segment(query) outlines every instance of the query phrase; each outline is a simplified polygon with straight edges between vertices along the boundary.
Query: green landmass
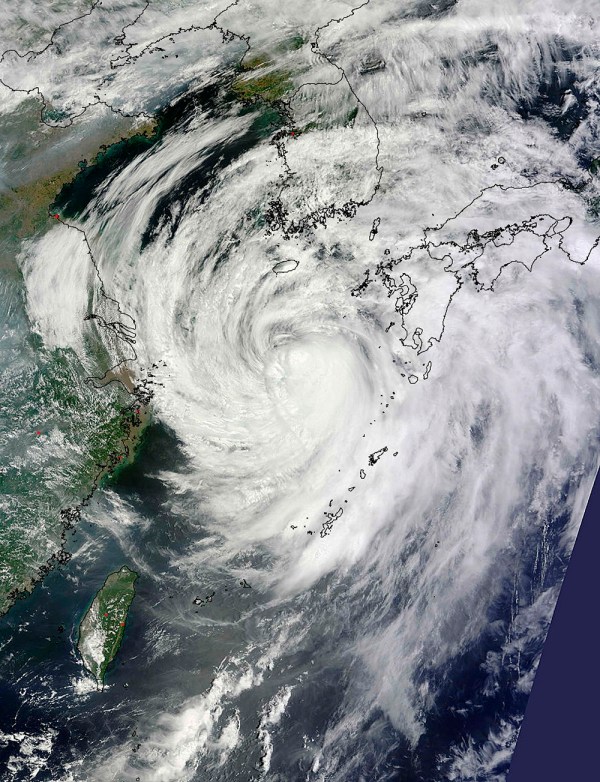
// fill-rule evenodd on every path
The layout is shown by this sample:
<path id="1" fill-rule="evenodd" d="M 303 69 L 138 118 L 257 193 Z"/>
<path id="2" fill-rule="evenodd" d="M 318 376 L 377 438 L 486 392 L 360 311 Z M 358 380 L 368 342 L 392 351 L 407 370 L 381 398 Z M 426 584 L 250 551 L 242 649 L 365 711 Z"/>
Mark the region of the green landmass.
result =
<path id="1" fill-rule="evenodd" d="M 295 35 L 281 42 L 270 52 L 257 52 L 250 50 L 243 58 L 238 69 L 238 74 L 232 83 L 232 91 L 235 98 L 240 101 L 254 103 L 259 100 L 267 104 L 279 101 L 294 88 L 293 73 L 298 73 L 299 67 L 297 59 L 294 54 L 306 43 L 301 35 Z"/>
<path id="2" fill-rule="evenodd" d="M 54 223 L 49 214 L 51 205 L 63 187 L 71 182 L 83 168 L 93 168 L 113 146 L 119 146 L 130 138 L 134 144 L 143 139 L 149 140 L 156 132 L 155 122 L 141 123 L 112 113 L 99 119 L 96 124 L 85 125 L 76 123 L 67 128 L 43 126 L 40 122 L 40 108 L 38 100 L 32 99 L 23 103 L 15 113 L 0 117 L 0 132 L 5 150 L 3 165 L 4 182 L 0 190 L 0 268 L 9 266 L 18 252 L 20 240 L 35 235 L 52 227 Z"/>
<path id="3" fill-rule="evenodd" d="M 99 687 L 103 686 L 107 669 L 117 654 L 122 642 L 129 610 L 135 594 L 135 583 L 139 575 L 124 565 L 120 570 L 111 573 L 95 596 L 80 624 L 77 648 L 86 668 L 94 677 Z"/>
<path id="4" fill-rule="evenodd" d="M 55 225 L 49 212 L 59 212 L 63 220 L 82 215 L 99 185 L 110 175 L 159 142 L 163 135 L 196 109 L 196 95 L 186 95 L 157 114 L 156 120 L 141 124 L 110 112 L 105 116 L 78 120 L 68 127 L 50 128 L 40 124 L 40 103 L 35 99 L 24 102 L 15 113 L 0 117 L 0 128 L 6 150 L 4 187 L 0 188 L 0 269 L 7 273 L 12 292 L 2 303 L 0 322 L 5 323 L 6 347 L 0 345 L 9 361 L 3 368 L 3 386 L 0 398 L 0 433 L 4 466 L 0 470 L 0 616 L 7 611 L 17 597 L 28 593 L 51 565 L 64 561 L 67 526 L 76 522 L 81 503 L 100 485 L 130 460 L 149 416 L 143 404 L 129 394 L 135 381 L 130 377 L 98 388 L 86 381 L 89 374 L 101 376 L 111 365 L 96 323 L 90 320 L 82 357 L 69 349 L 47 349 L 39 336 L 31 332 L 24 304 L 23 281 L 16 260 L 23 240 L 40 235 Z M 304 42 L 296 35 L 269 55 L 254 55 L 239 67 L 232 98 L 246 103 L 244 110 L 257 111 L 251 133 L 260 139 L 282 123 L 277 101 L 293 86 L 287 60 Z"/>
<path id="5" fill-rule="evenodd" d="M 29 345 L 23 352 L 30 354 L 31 362 L 22 362 L 5 368 L 0 405 L 0 435 L 4 439 L 3 454 L 4 465 L 0 470 L 0 614 L 9 609 L 18 594 L 30 592 L 47 562 L 59 553 L 63 547 L 64 523 L 60 513 L 64 508 L 75 507 L 120 466 L 132 459 L 147 417 L 119 382 L 99 389 L 86 381 L 86 375 L 73 350 L 45 350 L 38 345 L 35 353 Z"/>
<path id="6" fill-rule="evenodd" d="M 300 49 L 306 42 L 304 38 L 301 34 L 296 34 L 290 38 L 285 40 L 279 44 L 278 49 L 284 52 L 294 51 Z"/>
<path id="7" fill-rule="evenodd" d="M 0 192 L 0 265 L 4 286 L 0 307 L 0 348 L 3 380 L 0 395 L 0 439 L 2 443 L 0 474 L 0 616 L 7 611 L 18 597 L 29 593 L 51 565 L 65 561 L 66 528 L 77 521 L 80 504 L 112 474 L 132 459 L 148 416 L 144 405 L 132 394 L 134 381 L 125 368 L 109 379 L 120 380 L 97 388 L 87 380 L 89 375 L 102 376 L 114 362 L 104 346 L 102 333 L 95 320 L 89 320 L 84 341 L 84 357 L 64 348 L 48 349 L 28 321 L 22 277 L 16 260 L 23 240 L 40 235 L 55 224 L 48 213 L 58 194 L 75 180 L 85 179 L 88 196 L 98 182 L 97 172 L 106 173 L 106 166 L 122 164 L 126 155 L 138 154 L 158 139 L 157 123 L 131 121 L 111 112 L 88 122 L 85 118 L 66 128 L 51 128 L 41 125 L 39 100 L 25 101 L 16 112 L 0 117 L 4 153 L 3 168 L 4 179 Z"/>
<path id="8" fill-rule="evenodd" d="M 252 54 L 254 55 L 244 57 L 241 64 L 241 70 L 245 71 L 254 70 L 272 64 L 267 54 Z"/>
<path id="9" fill-rule="evenodd" d="M 241 100 L 248 101 L 254 100 L 258 98 L 268 102 L 273 102 L 279 100 L 288 92 L 292 89 L 293 85 L 290 72 L 286 70 L 272 70 L 259 75 L 249 77 L 245 75 L 241 75 L 234 80 L 232 89 L 236 97 Z"/>

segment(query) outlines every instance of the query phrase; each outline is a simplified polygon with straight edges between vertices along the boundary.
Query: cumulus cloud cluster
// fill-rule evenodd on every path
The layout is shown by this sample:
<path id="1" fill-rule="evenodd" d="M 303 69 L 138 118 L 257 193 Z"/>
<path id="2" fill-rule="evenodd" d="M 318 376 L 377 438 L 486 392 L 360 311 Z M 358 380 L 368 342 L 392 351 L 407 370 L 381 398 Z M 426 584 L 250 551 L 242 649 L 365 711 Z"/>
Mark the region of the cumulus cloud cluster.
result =
<path id="1" fill-rule="evenodd" d="M 156 415 L 176 434 L 188 466 L 162 472 L 175 510 L 203 527 L 176 566 L 188 577 L 224 571 L 248 579 L 266 599 L 253 618 L 251 638 L 225 662 L 209 691 L 147 720 L 148 739 L 138 761 L 126 751 L 92 759 L 89 778 L 135 778 L 141 763 L 153 780 L 184 780 L 243 764 L 239 714 L 242 694 L 256 690 L 265 757 L 263 778 L 293 778 L 301 756 L 307 779 L 343 780 L 382 772 L 394 741 L 418 750 L 461 659 L 487 660 L 489 693 L 511 655 L 534 649 L 526 671 L 511 672 L 509 686 L 526 693 L 562 573 L 555 563 L 569 554 L 598 462 L 596 412 L 600 399 L 596 185 L 588 166 L 595 153 L 597 24 L 587 4 L 531 2 L 498 6 L 471 0 L 454 5 L 413 3 L 311 3 L 299 14 L 292 6 L 239 2 L 222 9 L 188 3 L 153 4 L 134 25 L 142 4 L 118 4 L 95 39 L 100 55 L 81 72 L 74 38 L 33 57 L 11 52 L 3 58 L 14 89 L 39 88 L 66 116 L 79 111 L 95 94 L 129 112 L 141 111 L 225 70 L 248 49 L 272 53 L 294 34 L 302 37 L 294 53 L 280 54 L 290 72 L 289 123 L 278 145 L 260 138 L 239 150 L 235 141 L 250 131 L 253 115 L 228 104 L 219 115 L 203 110 L 102 185 L 81 220 L 106 287 L 136 320 L 140 363 L 166 362 L 155 397 Z M 80 344 L 82 309 L 97 280 L 73 271 L 77 253 L 64 265 L 57 250 L 68 228 L 60 226 L 30 248 L 24 262 L 30 311 L 47 341 Z M 446 779 L 492 778 L 506 758 L 490 747 L 511 742 L 520 718 L 516 712 L 486 726 L 489 743 L 450 746 L 428 762 Z M 284 712 L 320 685 L 308 672 L 313 665 L 342 673 L 328 713 L 297 755 L 287 752 L 293 731 Z M 335 215 L 313 229 L 289 236 L 266 227 L 268 206 L 278 197 L 293 220 L 351 199 L 362 204 L 351 217 Z M 57 321 L 35 293 L 45 281 L 69 301 Z M 292 260 L 288 274 L 273 274 L 274 265 Z M 81 21 L 78 42 L 89 40 Z"/>

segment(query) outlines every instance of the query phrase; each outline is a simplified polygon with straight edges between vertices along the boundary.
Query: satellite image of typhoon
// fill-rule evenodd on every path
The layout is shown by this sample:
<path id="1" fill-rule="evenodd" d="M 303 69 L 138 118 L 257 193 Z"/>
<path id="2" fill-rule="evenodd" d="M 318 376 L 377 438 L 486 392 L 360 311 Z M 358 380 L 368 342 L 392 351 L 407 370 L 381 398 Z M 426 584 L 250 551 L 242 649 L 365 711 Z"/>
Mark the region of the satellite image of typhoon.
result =
<path id="1" fill-rule="evenodd" d="M 505 782 L 556 600 L 600 462 L 600 0 L 2 0 L 0 15 L 0 780 L 7 782 Z"/>

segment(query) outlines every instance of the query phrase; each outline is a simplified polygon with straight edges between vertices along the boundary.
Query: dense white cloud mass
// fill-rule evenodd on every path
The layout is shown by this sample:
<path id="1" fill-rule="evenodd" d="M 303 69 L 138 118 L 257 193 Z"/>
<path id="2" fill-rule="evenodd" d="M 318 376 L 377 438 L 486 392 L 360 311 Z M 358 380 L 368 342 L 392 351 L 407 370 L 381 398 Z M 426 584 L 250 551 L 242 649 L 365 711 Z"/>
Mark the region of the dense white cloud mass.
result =
<path id="1" fill-rule="evenodd" d="M 595 173 L 599 5 L 576 2 L 375 2 L 289 3 L 103 2 L 26 56 L 27 39 L 1 58 L 0 79 L 13 90 L 41 92 L 50 124 L 66 125 L 96 102 L 142 118 L 168 104 L 181 114 L 154 146 L 110 170 L 81 204 L 66 201 L 62 222 L 21 250 L 29 318 L 46 343 L 85 353 L 86 311 L 104 307 L 106 321 L 136 326 L 135 359 L 114 340 L 106 347 L 136 373 L 155 364 L 154 416 L 173 439 L 153 468 L 166 497 L 153 518 L 109 489 L 91 517 L 134 561 L 143 581 L 181 593 L 176 619 L 149 597 L 146 656 L 157 655 L 169 666 L 183 654 L 197 675 L 163 694 L 149 687 L 135 704 L 138 737 L 103 742 L 62 770 L 64 779 L 168 781 L 234 779 L 297 780 L 503 780 L 556 597 L 598 465 L 600 230 Z M 253 602 L 202 620 L 188 614 L 190 583 L 222 591 L 230 579 L 251 585 Z M 256 66 L 271 90 L 285 83 L 285 92 L 242 106 L 240 80 L 252 84 Z M 153 549 L 147 531 L 172 523 L 179 532 Z M 77 228 L 84 231 L 99 274 L 91 266 Z M 280 118 L 270 127 L 264 117 L 276 109 Z M 186 648 L 170 654 L 182 632 Z"/>

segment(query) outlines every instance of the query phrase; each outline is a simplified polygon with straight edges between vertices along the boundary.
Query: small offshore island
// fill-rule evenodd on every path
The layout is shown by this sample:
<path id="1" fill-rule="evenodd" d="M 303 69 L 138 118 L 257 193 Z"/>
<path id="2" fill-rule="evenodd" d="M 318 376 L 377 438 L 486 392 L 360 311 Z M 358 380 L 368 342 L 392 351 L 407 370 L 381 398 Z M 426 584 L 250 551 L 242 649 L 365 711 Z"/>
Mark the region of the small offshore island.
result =
<path id="1" fill-rule="evenodd" d="M 99 688 L 104 687 L 104 678 L 107 668 L 114 659 L 121 645 L 126 621 L 129 609 L 135 595 L 135 583 L 139 575 L 124 565 L 120 570 L 111 573 L 95 596 L 79 627 L 79 635 L 77 647 L 86 668 L 94 677 Z"/>

